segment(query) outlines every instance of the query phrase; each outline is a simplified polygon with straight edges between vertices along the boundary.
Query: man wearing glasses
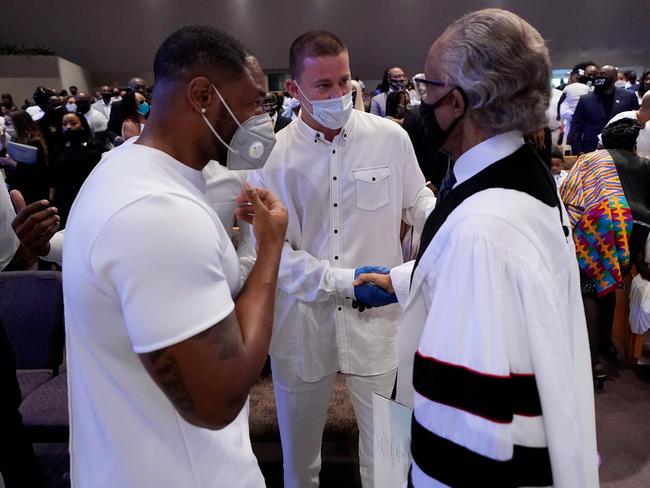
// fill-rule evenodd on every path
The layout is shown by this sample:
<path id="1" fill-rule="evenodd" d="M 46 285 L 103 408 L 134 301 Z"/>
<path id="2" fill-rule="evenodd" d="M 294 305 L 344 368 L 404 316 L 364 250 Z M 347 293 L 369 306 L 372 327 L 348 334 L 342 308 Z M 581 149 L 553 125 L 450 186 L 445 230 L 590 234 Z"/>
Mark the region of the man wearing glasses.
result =
<path id="1" fill-rule="evenodd" d="M 586 329 L 580 293 L 579 275 L 567 217 L 548 169 L 521 137 L 543 128 L 549 96 L 550 65 L 548 51 L 540 34 L 524 20 L 505 10 L 490 9 L 468 14 L 451 25 L 431 47 L 425 65 L 427 94 L 421 107 L 429 131 L 455 163 L 441 184 L 436 207 L 427 220 L 413 274 L 406 272 L 406 284 L 413 276 L 407 296 L 400 289 L 397 268 L 389 275 L 361 275 L 388 289 L 395 288 L 403 309 L 399 330 L 398 400 L 415 408 L 412 422 L 410 486 L 519 486 L 598 487 L 593 389 Z"/>

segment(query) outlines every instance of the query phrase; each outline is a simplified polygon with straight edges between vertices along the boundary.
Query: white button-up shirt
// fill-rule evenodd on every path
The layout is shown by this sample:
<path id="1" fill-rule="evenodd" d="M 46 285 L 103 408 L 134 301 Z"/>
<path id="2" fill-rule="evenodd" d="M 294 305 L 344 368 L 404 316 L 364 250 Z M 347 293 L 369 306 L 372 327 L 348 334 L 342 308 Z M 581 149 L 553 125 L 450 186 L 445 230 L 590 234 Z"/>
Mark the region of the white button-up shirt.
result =
<path id="1" fill-rule="evenodd" d="M 109 104 L 105 103 L 103 99 L 99 99 L 99 100 L 95 102 L 92 106 L 94 108 L 98 111 L 102 113 L 108 119 L 110 119 L 111 108 L 112 106 L 112 101 L 109 101 Z"/>
<path id="2" fill-rule="evenodd" d="M 90 129 L 93 134 L 100 132 L 106 131 L 108 126 L 108 118 L 101 112 L 91 107 L 90 109 L 85 115 L 86 119 L 88 122 Z"/>
<path id="3" fill-rule="evenodd" d="M 305 381 L 315 381 L 335 371 L 363 375 L 381 374 L 397 367 L 396 327 L 400 307 L 394 305 L 360 312 L 352 307 L 354 268 L 365 265 L 397 266 L 402 262 L 399 234 L 401 219 L 421 230 L 425 220 L 426 209 L 434 205 L 435 199 L 425 183 L 408 136 L 398 124 L 358 111 L 352 111 L 349 121 L 332 142 L 325 141 L 324 134 L 309 127 L 301 118 L 277 134 L 277 143 L 264 168 L 251 176 L 251 184 L 272 190 L 289 210 L 289 224 L 280 269 L 271 354 L 277 360 L 284 363 Z"/>

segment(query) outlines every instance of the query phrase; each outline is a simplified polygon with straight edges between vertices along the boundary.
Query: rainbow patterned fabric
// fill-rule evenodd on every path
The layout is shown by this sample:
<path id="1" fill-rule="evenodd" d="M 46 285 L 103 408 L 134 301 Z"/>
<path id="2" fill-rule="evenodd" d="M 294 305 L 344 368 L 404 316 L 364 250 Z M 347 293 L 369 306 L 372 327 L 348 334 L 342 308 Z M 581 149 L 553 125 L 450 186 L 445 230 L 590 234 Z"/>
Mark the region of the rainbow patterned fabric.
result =
<path id="1" fill-rule="evenodd" d="M 614 162 L 607 150 L 600 150 L 585 155 L 579 158 L 559 190 L 574 229 L 574 239 L 579 266 L 586 276 L 593 280 L 599 297 L 608 294 L 623 282 L 625 270 L 630 266 L 630 255 L 629 240 L 633 225 L 633 216 L 622 188 Z"/>

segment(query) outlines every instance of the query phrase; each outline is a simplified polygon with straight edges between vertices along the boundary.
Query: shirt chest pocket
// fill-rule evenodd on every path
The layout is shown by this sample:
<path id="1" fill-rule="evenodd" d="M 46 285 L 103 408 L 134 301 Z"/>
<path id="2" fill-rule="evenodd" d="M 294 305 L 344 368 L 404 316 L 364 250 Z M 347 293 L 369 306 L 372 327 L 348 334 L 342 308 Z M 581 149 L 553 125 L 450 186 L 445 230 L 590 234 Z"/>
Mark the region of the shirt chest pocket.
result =
<path id="1" fill-rule="evenodd" d="M 376 167 L 353 170 L 353 176 L 355 183 L 357 206 L 358 208 L 372 211 L 381 208 L 389 203 L 389 189 L 390 171 L 387 166 L 380 166 Z"/>

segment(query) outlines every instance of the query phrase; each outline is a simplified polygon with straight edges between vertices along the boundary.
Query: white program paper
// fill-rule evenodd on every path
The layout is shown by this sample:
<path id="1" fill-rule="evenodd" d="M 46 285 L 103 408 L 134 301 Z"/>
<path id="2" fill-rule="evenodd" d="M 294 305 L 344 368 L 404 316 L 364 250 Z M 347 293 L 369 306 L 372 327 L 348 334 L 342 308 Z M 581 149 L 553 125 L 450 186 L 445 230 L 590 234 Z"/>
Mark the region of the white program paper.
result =
<path id="1" fill-rule="evenodd" d="M 409 467 L 411 462 L 410 451 L 412 409 L 374 392 L 373 397 L 374 445 L 374 488 L 400 488 L 406 485 Z"/>

